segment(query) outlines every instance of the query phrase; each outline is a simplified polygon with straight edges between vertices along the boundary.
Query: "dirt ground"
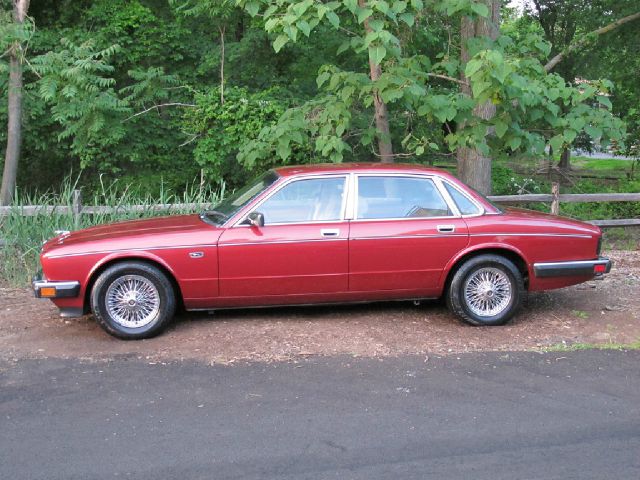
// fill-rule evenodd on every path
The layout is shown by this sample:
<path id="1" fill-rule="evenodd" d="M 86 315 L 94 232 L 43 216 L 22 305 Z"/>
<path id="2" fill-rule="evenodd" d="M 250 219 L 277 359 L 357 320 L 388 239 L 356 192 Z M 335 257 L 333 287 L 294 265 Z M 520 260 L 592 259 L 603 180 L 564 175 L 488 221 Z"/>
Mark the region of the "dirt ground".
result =
<path id="1" fill-rule="evenodd" d="M 560 290 L 530 294 L 521 313 L 508 325 L 501 327 L 474 327 L 459 323 L 440 302 L 426 302 L 417 307 L 408 301 L 364 305 L 261 309 L 224 311 L 209 315 L 205 313 L 187 313 L 180 315 L 168 330 L 157 338 L 141 341 L 123 341 L 110 337 L 99 328 L 90 315 L 77 319 L 61 319 L 50 301 L 35 299 L 29 290 L 0 288 L 0 359 L 52 357 L 106 360 L 115 356 L 128 356 L 147 360 L 151 363 L 191 359 L 213 363 L 230 363 L 238 361 L 296 360 L 302 356 L 343 354 L 355 356 L 378 357 L 406 354 L 438 355 L 491 350 L 506 351 L 539 349 L 563 343 L 630 343 L 640 340 L 640 251 L 608 251 L 615 264 L 612 272 L 603 279 Z"/>

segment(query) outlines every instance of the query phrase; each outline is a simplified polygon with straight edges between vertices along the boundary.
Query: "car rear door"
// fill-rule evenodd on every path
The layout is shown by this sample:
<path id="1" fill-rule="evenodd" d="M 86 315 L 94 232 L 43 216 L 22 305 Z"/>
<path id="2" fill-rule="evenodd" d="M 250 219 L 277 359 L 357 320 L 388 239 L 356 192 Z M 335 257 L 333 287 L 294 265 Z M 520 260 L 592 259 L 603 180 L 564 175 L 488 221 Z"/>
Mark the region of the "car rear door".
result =
<path id="1" fill-rule="evenodd" d="M 349 257 L 350 273 L 349 278 L 350 290 L 356 292 L 393 290 L 406 292 L 407 296 L 421 295 L 436 296 L 440 294 L 437 288 L 447 262 L 468 245 L 469 237 L 466 224 L 444 193 L 439 183 L 432 177 L 417 175 L 363 174 L 356 176 L 357 193 L 354 218 L 351 223 Z"/>
<path id="2" fill-rule="evenodd" d="M 250 299 L 245 304 L 261 304 L 266 302 L 259 297 L 278 296 L 293 296 L 288 299 L 282 298 L 281 303 L 299 303 L 305 301 L 304 296 L 348 291 L 348 247 L 349 223 L 344 218 L 346 203 L 346 175 L 324 175 L 315 177 L 297 178 L 285 183 L 251 210 L 264 214 L 265 226 L 237 225 L 224 231 L 219 242 L 219 287 L 221 297 L 244 297 Z"/>

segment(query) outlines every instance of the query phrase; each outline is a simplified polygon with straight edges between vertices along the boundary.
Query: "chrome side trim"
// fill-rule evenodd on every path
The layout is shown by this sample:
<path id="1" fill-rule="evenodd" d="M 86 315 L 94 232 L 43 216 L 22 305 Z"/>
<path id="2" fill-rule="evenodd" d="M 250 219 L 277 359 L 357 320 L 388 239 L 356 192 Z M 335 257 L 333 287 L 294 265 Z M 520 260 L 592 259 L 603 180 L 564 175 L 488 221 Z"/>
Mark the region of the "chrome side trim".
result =
<path id="1" fill-rule="evenodd" d="M 53 255 L 45 254 L 47 258 L 59 258 L 81 256 L 100 254 L 105 254 L 123 252 L 132 252 L 149 251 L 173 249 L 203 248 L 212 247 L 216 247 L 218 244 L 197 244 L 195 245 L 160 246 L 155 247 L 137 248 L 114 249 L 108 250 L 101 250 L 88 252 Z"/>
<path id="2" fill-rule="evenodd" d="M 468 237 L 468 234 L 464 233 L 442 233 L 438 234 L 416 234 L 412 235 L 390 236 L 383 236 L 375 237 L 377 236 L 355 237 L 349 239 L 351 240 L 383 240 L 400 239 L 423 238 L 430 238 L 441 237 L 445 238 L 452 237 Z"/>
<path id="3" fill-rule="evenodd" d="M 295 240 L 285 240 L 263 241 L 238 242 L 234 243 L 222 243 L 218 245 L 219 247 L 236 246 L 261 245 L 287 244 L 304 243 L 325 242 L 329 242 L 348 241 L 348 238 L 323 237 L 315 239 Z"/>
<path id="4" fill-rule="evenodd" d="M 359 304 L 385 303 L 390 302 L 426 301 L 438 299 L 440 297 L 432 296 L 409 296 L 401 298 L 362 300 L 325 301 L 319 300 L 315 302 L 270 304 L 254 305 L 210 307 L 206 308 L 201 307 L 195 308 L 187 308 L 186 310 L 190 312 L 202 312 L 200 311 L 214 312 L 218 310 L 264 309 L 288 307 L 304 307 L 333 306 Z M 269 295 L 269 297 L 290 297 L 290 295 Z M 224 297 L 222 298 L 235 299 L 244 298 L 246 297 Z M 359 291 L 355 292 L 347 292 L 349 293 L 364 293 Z"/>
<path id="5" fill-rule="evenodd" d="M 562 237 L 583 238 L 587 238 L 589 239 L 594 238 L 590 235 L 580 234 L 565 234 L 557 233 L 559 234 L 549 233 L 474 233 L 469 235 L 472 237 L 482 237 L 505 236 L 514 236 L 537 237 Z"/>

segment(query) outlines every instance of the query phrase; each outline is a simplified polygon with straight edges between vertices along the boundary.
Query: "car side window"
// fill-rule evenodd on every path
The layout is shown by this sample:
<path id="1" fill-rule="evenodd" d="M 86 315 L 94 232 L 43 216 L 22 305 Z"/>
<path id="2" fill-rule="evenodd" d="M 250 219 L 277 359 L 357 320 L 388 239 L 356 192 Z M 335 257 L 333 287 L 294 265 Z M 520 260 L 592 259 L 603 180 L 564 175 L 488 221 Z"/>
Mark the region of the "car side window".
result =
<path id="1" fill-rule="evenodd" d="M 361 176 L 358 180 L 358 192 L 357 219 L 413 218 L 452 216 L 450 209 L 432 180 L 428 178 L 405 177 Z"/>
<path id="2" fill-rule="evenodd" d="M 306 179 L 294 181 L 283 187 L 259 206 L 256 210 L 264 215 L 265 225 L 283 223 L 298 223 L 316 221 L 338 221 L 342 219 L 342 208 L 345 191 L 345 177 L 332 177 L 328 178 Z"/>
<path id="3" fill-rule="evenodd" d="M 456 188 L 451 185 L 447 182 L 442 182 L 456 204 L 459 210 L 462 215 L 473 215 L 481 213 L 480 208 L 476 205 Z"/>

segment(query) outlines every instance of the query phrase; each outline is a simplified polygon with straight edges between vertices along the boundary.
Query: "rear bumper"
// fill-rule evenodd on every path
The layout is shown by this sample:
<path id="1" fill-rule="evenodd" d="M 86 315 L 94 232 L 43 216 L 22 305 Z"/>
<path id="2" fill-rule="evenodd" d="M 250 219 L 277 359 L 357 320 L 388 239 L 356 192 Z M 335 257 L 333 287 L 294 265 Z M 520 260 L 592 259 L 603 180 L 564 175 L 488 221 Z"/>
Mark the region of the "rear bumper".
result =
<path id="1" fill-rule="evenodd" d="M 561 277 L 568 276 L 595 276 L 604 274 L 610 272 L 612 264 L 608 258 L 600 257 L 595 260 L 574 261 L 552 262 L 543 262 L 534 264 L 534 273 L 537 278 Z"/>
<path id="2" fill-rule="evenodd" d="M 34 295 L 38 298 L 48 298 L 52 299 L 59 298 L 72 298 L 78 296 L 80 289 L 80 283 L 77 281 L 48 281 L 40 275 L 36 275 L 33 279 L 32 284 Z"/>

